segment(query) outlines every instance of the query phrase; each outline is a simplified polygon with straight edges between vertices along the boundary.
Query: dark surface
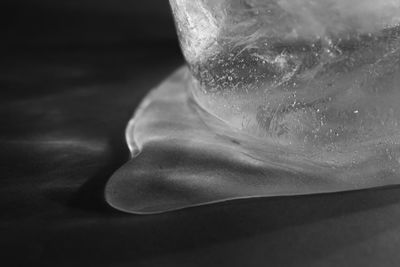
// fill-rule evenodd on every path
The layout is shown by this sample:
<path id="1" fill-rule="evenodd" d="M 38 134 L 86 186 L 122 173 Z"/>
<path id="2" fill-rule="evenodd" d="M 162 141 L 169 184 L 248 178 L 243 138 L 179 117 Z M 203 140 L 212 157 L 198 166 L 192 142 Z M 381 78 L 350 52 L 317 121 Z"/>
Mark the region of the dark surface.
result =
<path id="1" fill-rule="evenodd" d="M 1 125 L 0 138 L 0 256 L 1 266 L 263 266 L 398 266 L 400 261 L 400 188 L 391 188 L 338 194 L 247 200 L 186 210 L 162 215 L 142 217 L 120 213 L 107 206 L 103 197 L 104 185 L 109 177 L 129 156 L 124 140 L 124 128 L 136 106 L 145 94 L 182 63 L 166 1 L 82 1 L 18 1 L 1 2 L 2 33 L 0 70 L 0 121 Z"/>

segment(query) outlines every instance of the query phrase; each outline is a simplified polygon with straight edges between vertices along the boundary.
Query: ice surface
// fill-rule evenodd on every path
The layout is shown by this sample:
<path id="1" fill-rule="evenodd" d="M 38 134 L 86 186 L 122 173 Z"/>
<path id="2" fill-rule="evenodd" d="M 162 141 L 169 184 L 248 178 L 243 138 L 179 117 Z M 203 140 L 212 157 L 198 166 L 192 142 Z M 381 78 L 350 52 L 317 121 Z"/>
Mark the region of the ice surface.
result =
<path id="1" fill-rule="evenodd" d="M 232 131 L 229 126 L 202 110 L 190 100 L 186 84 L 188 68 L 182 68 L 163 82 L 159 87 L 147 95 L 129 124 L 126 133 L 127 141 L 134 157 L 116 172 L 107 183 L 105 194 L 107 202 L 112 206 L 123 211 L 142 214 L 152 214 L 206 204 L 241 198 L 299 195 L 354 190 L 400 184 L 400 171 L 398 159 L 399 143 L 395 144 L 395 140 L 383 140 L 379 146 L 362 146 L 354 143 L 350 164 L 347 155 L 336 157 L 310 158 L 309 154 L 297 153 L 279 145 L 264 144 L 256 138 L 251 138 L 243 131 Z M 351 163 L 358 159 L 357 165 Z"/>
<path id="2" fill-rule="evenodd" d="M 171 0 L 184 53 L 193 75 L 191 84 L 193 95 L 199 105 L 210 113 L 224 121 L 233 128 L 241 130 L 268 143 L 277 144 L 312 154 L 336 151 L 345 152 L 352 149 L 353 144 L 374 144 L 387 140 L 395 140 L 399 134 L 400 104 L 400 42 L 400 1 L 346 0 L 203 0 L 199 1 L 185 0 Z"/>
<path id="3" fill-rule="evenodd" d="M 128 125 L 126 136 L 133 158 L 113 175 L 106 187 L 106 200 L 113 207 L 131 213 L 152 214 L 205 204 L 241 198 L 268 196 L 299 195 L 354 190 L 400 184 L 400 25 L 400 0 L 170 0 L 175 17 L 182 48 L 190 69 L 182 68 L 147 96 Z"/>

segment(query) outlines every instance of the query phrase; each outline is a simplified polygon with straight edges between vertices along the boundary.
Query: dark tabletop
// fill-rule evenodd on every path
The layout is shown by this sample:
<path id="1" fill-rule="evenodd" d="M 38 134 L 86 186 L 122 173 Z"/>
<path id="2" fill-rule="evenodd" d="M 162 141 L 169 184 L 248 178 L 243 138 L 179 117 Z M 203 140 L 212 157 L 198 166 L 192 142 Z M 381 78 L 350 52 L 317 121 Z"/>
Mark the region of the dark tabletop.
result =
<path id="1" fill-rule="evenodd" d="M 262 266 L 398 266 L 400 262 L 400 189 L 396 187 L 345 193 L 295 197 L 245 200 L 196 208 L 155 216 L 138 216 L 121 213 L 107 206 L 103 196 L 105 184 L 112 173 L 128 159 L 128 150 L 124 141 L 124 129 L 135 108 L 147 92 L 183 63 L 176 39 L 167 1 L 67 0 L 54 1 L 46 0 L 11 0 L 2 2 L 0 9 L 2 36 L 0 44 L 0 163 L 0 266 Z"/>

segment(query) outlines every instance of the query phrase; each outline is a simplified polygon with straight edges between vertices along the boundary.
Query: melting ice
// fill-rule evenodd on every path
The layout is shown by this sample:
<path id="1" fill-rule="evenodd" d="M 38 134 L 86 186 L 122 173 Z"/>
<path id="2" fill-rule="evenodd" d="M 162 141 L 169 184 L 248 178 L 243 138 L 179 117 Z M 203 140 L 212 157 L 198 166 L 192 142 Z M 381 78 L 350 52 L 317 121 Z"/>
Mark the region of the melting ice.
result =
<path id="1" fill-rule="evenodd" d="M 201 107 L 233 127 L 270 142 L 294 148 L 315 151 L 349 148 L 350 144 L 367 142 L 393 136 L 399 131 L 400 105 L 400 94 L 398 89 L 400 82 L 400 28 L 398 24 L 400 19 L 400 1 L 344 0 L 279 0 L 275 1 L 257 0 L 198 1 L 178 0 L 174 9 L 184 52 L 193 74 L 192 88 L 194 97 Z"/>

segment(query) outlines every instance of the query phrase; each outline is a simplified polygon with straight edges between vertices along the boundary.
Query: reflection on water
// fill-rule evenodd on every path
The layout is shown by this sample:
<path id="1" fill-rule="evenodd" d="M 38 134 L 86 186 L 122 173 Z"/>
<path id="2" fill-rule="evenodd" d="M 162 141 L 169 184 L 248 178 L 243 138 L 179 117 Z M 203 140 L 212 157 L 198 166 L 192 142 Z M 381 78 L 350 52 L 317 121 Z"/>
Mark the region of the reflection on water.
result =
<path id="1" fill-rule="evenodd" d="M 208 203 L 212 203 L 232 199 L 265 196 L 295 195 L 342 191 L 397 184 L 400 169 L 395 138 L 382 138 L 371 143 L 357 144 L 346 151 L 334 150 L 328 153 L 306 153 L 302 150 L 291 149 L 278 143 L 273 144 L 233 127 L 202 109 L 193 99 L 188 84 L 191 78 L 186 68 L 182 68 L 146 97 L 128 126 L 126 133 L 127 141 L 134 158 L 115 173 L 108 183 L 106 190 L 106 199 L 111 206 L 124 211 L 136 213 L 158 213 Z"/>

